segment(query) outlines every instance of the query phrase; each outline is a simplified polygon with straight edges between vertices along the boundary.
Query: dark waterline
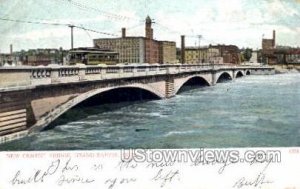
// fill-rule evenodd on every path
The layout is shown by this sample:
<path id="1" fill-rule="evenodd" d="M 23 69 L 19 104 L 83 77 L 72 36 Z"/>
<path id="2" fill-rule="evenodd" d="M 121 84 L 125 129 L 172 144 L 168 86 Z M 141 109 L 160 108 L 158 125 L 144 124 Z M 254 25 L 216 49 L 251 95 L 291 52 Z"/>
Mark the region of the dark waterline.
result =
<path id="1" fill-rule="evenodd" d="M 189 148 L 210 147 L 214 148 L 233 147 L 283 147 L 300 146 L 300 74 L 284 74 L 268 76 L 247 76 L 230 82 L 217 84 L 216 86 L 201 88 L 182 93 L 171 99 L 141 102 L 137 103 L 128 102 L 115 104 L 103 105 L 94 107 L 73 109 L 64 116 L 64 122 L 51 129 L 20 140 L 1 145 L 0 150 L 88 150 L 134 148 Z M 74 121 L 74 117 L 79 118 Z"/>

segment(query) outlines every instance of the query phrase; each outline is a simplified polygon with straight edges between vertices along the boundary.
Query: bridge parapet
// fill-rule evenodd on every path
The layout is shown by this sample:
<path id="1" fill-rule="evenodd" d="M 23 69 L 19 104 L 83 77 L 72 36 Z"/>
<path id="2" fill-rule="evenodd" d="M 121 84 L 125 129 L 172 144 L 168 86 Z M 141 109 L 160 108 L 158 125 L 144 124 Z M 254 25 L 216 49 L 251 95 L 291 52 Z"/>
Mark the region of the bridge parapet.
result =
<path id="1" fill-rule="evenodd" d="M 216 71 L 224 69 L 255 69 L 259 70 L 268 69 L 272 69 L 271 67 L 251 66 L 246 66 L 242 65 L 238 66 L 234 66 L 226 64 L 210 65 L 212 64 L 173 64 L 171 65 L 133 65 L 111 66 L 88 66 L 84 65 L 72 66 L 68 66 L 36 67 L 18 67 L 0 68 L 0 89 L 15 87 L 46 85 L 60 83 L 67 83 L 74 82 L 110 79 L 151 76 L 160 75 L 168 75 L 193 72 L 198 71 L 203 71 L 214 70 Z"/>

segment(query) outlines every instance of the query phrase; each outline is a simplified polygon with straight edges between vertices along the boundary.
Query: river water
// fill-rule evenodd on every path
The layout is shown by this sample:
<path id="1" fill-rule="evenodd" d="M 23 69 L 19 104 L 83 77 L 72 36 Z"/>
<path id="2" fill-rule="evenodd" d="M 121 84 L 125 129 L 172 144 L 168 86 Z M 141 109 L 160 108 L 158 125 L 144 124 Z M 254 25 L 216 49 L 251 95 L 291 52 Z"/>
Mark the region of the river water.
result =
<path id="1" fill-rule="evenodd" d="M 215 86 L 196 89 L 182 93 L 171 99 L 133 103 L 131 102 L 74 109 L 68 112 L 63 124 L 58 124 L 55 128 L 9 143 L 0 145 L 0 150 L 88 150 L 134 148 L 191 148 L 210 147 L 214 148 L 233 147 L 283 147 L 300 146 L 300 74 L 282 74 L 267 76 L 248 76 L 225 83 L 220 83 Z"/>

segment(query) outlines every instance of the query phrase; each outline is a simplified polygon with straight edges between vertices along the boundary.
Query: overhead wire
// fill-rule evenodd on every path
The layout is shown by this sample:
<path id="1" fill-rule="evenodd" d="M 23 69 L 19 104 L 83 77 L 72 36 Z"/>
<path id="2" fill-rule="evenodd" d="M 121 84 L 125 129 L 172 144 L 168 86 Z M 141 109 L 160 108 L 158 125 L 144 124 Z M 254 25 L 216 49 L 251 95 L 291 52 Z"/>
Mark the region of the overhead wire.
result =
<path id="1" fill-rule="evenodd" d="M 129 16 L 124 16 L 119 14 L 113 13 L 99 9 L 99 8 L 92 7 L 82 3 L 76 2 L 78 1 L 70 0 L 60 0 L 70 4 L 84 11 L 88 11 L 89 12 L 91 11 L 99 13 L 104 16 L 110 19 L 125 21 L 133 20 L 137 20 L 136 18 L 128 17 Z M 60 1 L 59 0 L 55 0 L 58 1 Z"/>
<path id="2" fill-rule="evenodd" d="M 44 22 L 39 21 L 35 21 L 21 20 L 17 19 L 3 18 L 4 17 L 0 18 L 0 20 L 14 22 L 22 23 L 33 24 L 39 24 L 48 25 L 63 26 L 68 26 L 69 24 L 56 23 Z"/>
<path id="3" fill-rule="evenodd" d="M 62 26 L 74 26 L 74 27 L 88 31 L 89 31 L 100 34 L 113 36 L 117 36 L 118 35 L 114 34 L 106 32 L 98 31 L 93 29 L 87 28 L 83 26 L 79 26 L 71 24 L 62 23 L 48 22 L 35 21 L 25 20 L 16 19 L 4 18 L 0 18 L 0 20 L 5 21 L 14 22 L 30 24 L 36 24 L 45 25 Z"/>

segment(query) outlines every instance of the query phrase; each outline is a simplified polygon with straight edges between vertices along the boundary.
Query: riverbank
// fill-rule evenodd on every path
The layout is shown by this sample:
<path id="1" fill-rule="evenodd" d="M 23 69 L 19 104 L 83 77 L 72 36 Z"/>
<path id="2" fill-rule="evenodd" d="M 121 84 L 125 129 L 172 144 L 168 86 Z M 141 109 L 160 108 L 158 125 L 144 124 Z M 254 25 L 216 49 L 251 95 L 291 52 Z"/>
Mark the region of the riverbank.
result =
<path id="1" fill-rule="evenodd" d="M 279 65 L 274 65 L 276 75 L 277 74 L 292 73 L 300 73 L 300 64 L 299 66 L 295 66 Z"/>

